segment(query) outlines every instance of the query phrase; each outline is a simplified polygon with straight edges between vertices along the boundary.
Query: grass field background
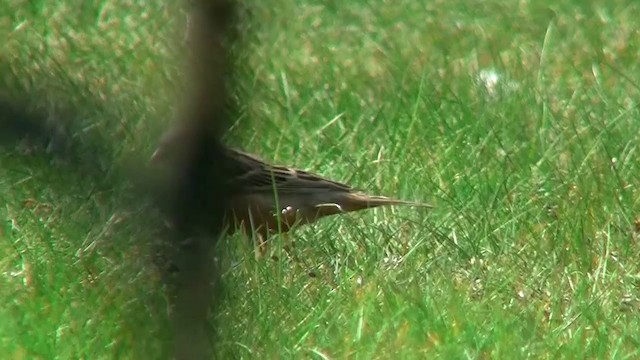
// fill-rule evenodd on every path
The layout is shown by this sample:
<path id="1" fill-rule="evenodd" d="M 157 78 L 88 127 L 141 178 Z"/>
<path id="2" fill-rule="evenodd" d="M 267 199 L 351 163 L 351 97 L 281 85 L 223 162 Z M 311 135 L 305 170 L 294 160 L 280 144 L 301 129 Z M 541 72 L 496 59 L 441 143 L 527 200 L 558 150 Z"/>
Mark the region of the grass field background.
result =
<path id="1" fill-rule="evenodd" d="M 240 237 L 225 238 L 217 248 L 225 290 L 218 313 L 211 320 L 217 335 L 215 350 L 219 358 L 389 359 L 394 358 L 637 358 L 640 345 L 639 189 L 640 5 L 635 1 L 407 1 L 275 1 L 249 5 L 240 49 L 237 93 L 243 109 L 234 129 L 243 148 L 273 162 L 294 165 L 375 193 L 435 204 L 435 210 L 405 208 L 383 209 L 325 220 L 294 233 L 296 262 L 288 259 L 276 237 L 273 250 L 281 261 L 254 260 L 252 248 Z M 95 165 L 105 176 L 80 181 L 63 166 L 24 147 L 3 149 L 0 161 L 0 353 L 14 359 L 127 358 L 160 358 L 165 355 L 166 301 L 145 244 L 162 230 L 149 222 L 144 203 L 136 203 L 115 169 L 135 157 L 148 156 L 180 99 L 183 14 L 178 6 L 149 1 L 5 1 L 0 2 L 0 81 L 4 91 L 31 94 L 31 104 L 64 119 L 68 113 L 79 137 L 104 140 Z"/>

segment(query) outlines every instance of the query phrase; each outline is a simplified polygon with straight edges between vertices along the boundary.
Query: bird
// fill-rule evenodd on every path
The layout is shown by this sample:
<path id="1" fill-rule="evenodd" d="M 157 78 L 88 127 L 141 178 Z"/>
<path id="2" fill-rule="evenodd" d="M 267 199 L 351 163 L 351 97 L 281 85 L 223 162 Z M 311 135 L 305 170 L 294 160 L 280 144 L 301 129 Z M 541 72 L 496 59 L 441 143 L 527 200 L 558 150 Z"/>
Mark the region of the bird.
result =
<path id="1" fill-rule="evenodd" d="M 403 200 L 382 196 L 368 194 L 343 183 L 306 171 L 283 165 L 272 165 L 256 156 L 225 145 L 224 149 L 226 162 L 222 167 L 229 193 L 229 200 L 225 214 L 225 223 L 229 236 L 241 229 L 248 237 L 255 234 L 260 252 L 265 253 L 267 239 L 275 234 L 282 233 L 286 234 L 295 227 L 313 223 L 325 217 L 378 207 L 402 205 L 418 207 L 433 208 L 430 204 Z M 156 164 L 168 161 L 180 151 L 182 141 L 188 137 L 188 130 L 174 130 L 168 132 L 162 137 L 158 146 L 152 155 L 150 161 Z"/>

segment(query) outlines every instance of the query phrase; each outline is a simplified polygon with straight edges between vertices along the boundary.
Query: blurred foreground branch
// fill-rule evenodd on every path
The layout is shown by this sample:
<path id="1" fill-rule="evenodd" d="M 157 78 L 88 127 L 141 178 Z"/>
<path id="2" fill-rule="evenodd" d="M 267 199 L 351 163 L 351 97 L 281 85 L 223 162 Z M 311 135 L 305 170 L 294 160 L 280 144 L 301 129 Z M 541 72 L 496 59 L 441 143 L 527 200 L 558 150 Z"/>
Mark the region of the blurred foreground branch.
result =
<path id="1" fill-rule="evenodd" d="M 224 210 L 227 202 L 223 169 L 227 160 L 220 139 L 230 124 L 231 100 L 228 89 L 231 80 L 228 75 L 232 73 L 229 47 L 234 29 L 235 9 L 234 2 L 229 0 L 196 0 L 190 16 L 187 37 L 191 52 L 189 66 L 192 87 L 187 97 L 182 116 L 176 124 L 185 134 L 179 153 L 174 156 L 170 165 L 167 208 L 176 232 L 170 240 L 178 246 L 175 260 L 178 270 L 170 286 L 175 291 L 172 297 L 174 303 L 171 320 L 173 328 L 173 356 L 177 359 L 191 359 L 210 358 L 212 334 L 208 330 L 208 313 L 215 301 L 219 275 L 213 262 L 212 248 L 222 231 Z"/>

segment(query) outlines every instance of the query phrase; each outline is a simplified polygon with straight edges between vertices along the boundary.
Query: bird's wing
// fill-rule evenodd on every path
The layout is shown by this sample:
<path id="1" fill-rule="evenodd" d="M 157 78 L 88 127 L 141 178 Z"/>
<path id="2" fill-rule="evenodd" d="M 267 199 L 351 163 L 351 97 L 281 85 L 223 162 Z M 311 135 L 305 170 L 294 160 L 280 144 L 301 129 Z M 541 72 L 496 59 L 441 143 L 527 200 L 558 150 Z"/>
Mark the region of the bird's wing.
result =
<path id="1" fill-rule="evenodd" d="M 347 193 L 353 190 L 351 187 L 345 184 L 327 179 L 312 173 L 283 166 L 278 166 L 270 165 L 259 159 L 246 153 L 233 149 L 229 149 L 231 157 L 237 159 L 233 162 L 238 165 L 231 172 L 231 176 L 229 180 L 244 191 L 259 192 L 267 192 L 272 193 L 276 189 L 281 193 L 324 192 L 343 192 Z"/>

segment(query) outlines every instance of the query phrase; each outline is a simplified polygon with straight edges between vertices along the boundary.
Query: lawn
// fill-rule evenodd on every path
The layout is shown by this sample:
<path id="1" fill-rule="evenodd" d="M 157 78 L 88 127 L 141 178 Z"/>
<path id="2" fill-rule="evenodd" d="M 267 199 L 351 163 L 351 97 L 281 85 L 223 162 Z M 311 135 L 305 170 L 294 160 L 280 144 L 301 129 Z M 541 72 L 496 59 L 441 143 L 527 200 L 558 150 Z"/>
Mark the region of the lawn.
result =
<path id="1" fill-rule="evenodd" d="M 242 108 L 229 140 L 271 162 L 297 166 L 373 193 L 432 203 L 435 209 L 387 208 L 327 219 L 295 232 L 294 260 L 283 251 L 281 238 L 273 238 L 272 259 L 254 260 L 252 247 L 240 236 L 225 238 L 216 248 L 225 293 L 212 319 L 217 358 L 405 359 L 420 358 L 636 358 L 640 356 L 640 167 L 638 162 L 640 78 L 640 4 L 632 0 L 488 1 L 278 1 L 249 3 L 238 53 L 237 96 Z M 161 358 L 166 355 L 167 302 L 147 244 L 162 230 L 161 221 L 138 199 L 118 168 L 149 155 L 180 100 L 183 14 L 178 5 L 147 1 L 104 0 L 94 5 L 83 1 L 0 1 L 0 91 L 30 95 L 28 104 L 71 126 L 95 159 L 95 167 L 81 173 L 24 144 L 2 149 L 0 163 L 0 354 L 14 359 L 57 359 Z"/>

